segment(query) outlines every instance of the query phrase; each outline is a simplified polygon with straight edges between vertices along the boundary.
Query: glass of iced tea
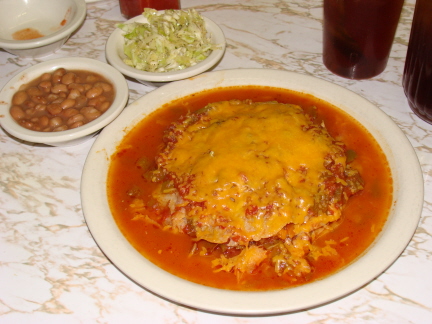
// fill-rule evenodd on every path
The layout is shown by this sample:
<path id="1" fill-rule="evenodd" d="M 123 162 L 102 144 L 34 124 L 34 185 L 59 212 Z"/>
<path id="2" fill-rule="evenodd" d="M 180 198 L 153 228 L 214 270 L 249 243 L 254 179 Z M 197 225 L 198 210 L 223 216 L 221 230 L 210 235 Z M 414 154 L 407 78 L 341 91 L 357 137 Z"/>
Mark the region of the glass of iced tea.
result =
<path id="1" fill-rule="evenodd" d="M 402 8 L 404 0 L 324 0 L 323 48 L 323 62 L 330 71 L 339 76 L 352 79 L 365 79 L 373 77 L 383 72 L 386 67 Z"/>
<path id="2" fill-rule="evenodd" d="M 417 0 L 413 20 L 404 71 L 403 80 L 403 84 L 404 90 L 411 108 L 416 115 L 428 123 L 432 124 L 432 43 L 431 39 L 432 31 L 432 0 Z"/>
<path id="3" fill-rule="evenodd" d="M 127 19 L 140 15 L 143 13 L 144 8 L 152 8 L 157 10 L 176 9 L 180 9 L 180 0 L 119 0 L 120 10 L 122 15 Z"/>

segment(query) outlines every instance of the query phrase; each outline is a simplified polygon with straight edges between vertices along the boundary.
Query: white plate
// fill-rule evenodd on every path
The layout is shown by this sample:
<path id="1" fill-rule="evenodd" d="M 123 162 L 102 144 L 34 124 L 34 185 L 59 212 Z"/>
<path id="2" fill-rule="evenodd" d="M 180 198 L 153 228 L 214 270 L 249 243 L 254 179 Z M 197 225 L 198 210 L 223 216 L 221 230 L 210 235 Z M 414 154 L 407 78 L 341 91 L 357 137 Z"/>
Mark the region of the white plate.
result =
<path id="1" fill-rule="evenodd" d="M 263 315 L 285 313 L 309 308 L 338 299 L 358 289 L 375 278 L 388 268 L 401 254 L 410 240 L 418 224 L 423 202 L 423 179 L 418 159 L 410 143 L 402 132 L 386 114 L 363 98 L 341 87 L 313 77 L 282 71 L 258 69 L 246 69 L 209 72 L 195 78 L 168 84 L 149 93 L 130 105 L 114 122 L 104 129 L 95 142 L 88 156 L 84 169 L 81 188 L 83 209 L 88 226 L 94 238 L 107 257 L 124 273 L 141 286 L 158 295 L 174 302 L 207 311 L 235 315 Z M 394 181 L 393 206 L 388 220 L 382 232 L 366 253 L 344 269 L 326 278 L 302 286 L 284 290 L 263 292 L 239 292 L 206 287 L 181 279 L 162 270 L 140 255 L 122 235 L 111 215 L 106 196 L 106 181 L 109 158 L 126 133 L 148 114 L 166 103 L 183 96 L 211 88 L 238 85 L 256 85 L 280 87 L 308 93 L 331 103 L 344 110 L 365 126 L 380 144 L 389 161 Z"/>
<path id="2" fill-rule="evenodd" d="M 181 70 L 161 73 L 141 71 L 128 65 L 123 62 L 123 59 L 126 58 L 123 48 L 124 42 L 124 32 L 117 28 L 108 38 L 105 50 L 107 61 L 122 73 L 143 83 L 152 82 L 168 82 L 180 80 L 194 76 L 209 70 L 216 65 L 221 59 L 225 51 L 226 45 L 226 40 L 222 31 L 218 25 L 206 17 L 203 17 L 204 19 L 207 31 L 211 34 L 211 43 L 219 45 L 219 49 L 213 50 L 212 52 L 207 58 L 193 66 Z M 129 19 L 126 23 L 136 22 L 145 23 L 149 21 L 142 15 Z"/>

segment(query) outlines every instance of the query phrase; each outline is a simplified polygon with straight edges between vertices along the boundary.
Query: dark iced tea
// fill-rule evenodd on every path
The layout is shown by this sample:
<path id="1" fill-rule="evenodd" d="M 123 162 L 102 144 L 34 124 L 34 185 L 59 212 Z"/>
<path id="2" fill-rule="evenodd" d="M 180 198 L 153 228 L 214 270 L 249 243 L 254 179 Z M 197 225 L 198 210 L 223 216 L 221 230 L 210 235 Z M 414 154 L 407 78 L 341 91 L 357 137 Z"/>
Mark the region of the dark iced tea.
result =
<path id="1" fill-rule="evenodd" d="M 119 3 L 121 12 L 124 17 L 128 19 L 142 14 L 144 8 L 152 8 L 157 10 L 174 9 L 180 9 L 180 0 L 120 0 Z"/>
<path id="2" fill-rule="evenodd" d="M 324 18 L 323 61 L 327 68 L 334 73 L 340 76 L 353 79 L 364 79 L 373 77 L 381 73 L 386 67 L 391 48 L 403 5 L 404 0 L 324 0 Z"/>
<path id="3" fill-rule="evenodd" d="M 417 0 L 413 21 L 405 66 L 403 80 L 404 89 L 410 106 L 414 113 L 424 120 L 432 124 L 432 41 L 431 37 L 432 33 L 432 0 Z"/>

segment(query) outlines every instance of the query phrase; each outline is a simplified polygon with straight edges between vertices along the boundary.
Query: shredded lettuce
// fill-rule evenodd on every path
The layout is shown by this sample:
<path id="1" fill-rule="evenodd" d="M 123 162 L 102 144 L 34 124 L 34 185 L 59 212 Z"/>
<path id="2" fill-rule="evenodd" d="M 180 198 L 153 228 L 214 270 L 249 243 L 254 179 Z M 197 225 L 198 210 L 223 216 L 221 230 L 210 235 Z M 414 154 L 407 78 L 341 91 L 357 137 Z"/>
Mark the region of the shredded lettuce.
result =
<path id="1" fill-rule="evenodd" d="M 140 70 L 151 72 L 164 72 L 181 70 L 194 65 L 208 57 L 212 51 L 218 48 L 217 45 L 211 43 L 211 38 L 206 29 L 204 19 L 195 9 L 181 10 L 167 10 L 163 12 L 159 12 L 155 9 L 145 8 L 143 14 L 149 23 L 121 23 L 116 25 L 124 32 L 124 52 L 126 56 L 124 62 L 128 65 Z"/>

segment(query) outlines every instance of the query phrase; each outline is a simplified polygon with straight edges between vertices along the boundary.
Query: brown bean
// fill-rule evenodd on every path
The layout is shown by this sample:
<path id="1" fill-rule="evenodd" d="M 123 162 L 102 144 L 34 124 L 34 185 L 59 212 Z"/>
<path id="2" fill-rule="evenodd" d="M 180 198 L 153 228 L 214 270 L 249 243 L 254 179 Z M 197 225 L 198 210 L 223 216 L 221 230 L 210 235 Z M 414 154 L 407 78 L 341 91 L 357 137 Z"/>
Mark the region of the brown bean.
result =
<path id="1" fill-rule="evenodd" d="M 80 111 L 76 110 L 78 109 L 72 108 L 68 108 L 70 109 L 66 109 L 62 111 L 61 115 L 66 118 L 68 118 L 75 115 L 79 113 Z"/>
<path id="2" fill-rule="evenodd" d="M 65 99 L 64 101 L 60 103 L 60 107 L 63 109 L 71 108 L 75 106 L 76 101 L 73 99 Z"/>
<path id="3" fill-rule="evenodd" d="M 47 98 L 48 102 L 52 102 L 57 99 L 58 99 L 58 95 L 50 93 L 50 94 L 47 95 Z"/>
<path id="4" fill-rule="evenodd" d="M 109 109 L 110 105 L 111 107 L 111 102 L 107 101 L 103 102 L 99 107 L 97 107 L 100 112 L 102 113 Z"/>
<path id="5" fill-rule="evenodd" d="M 64 125 L 60 125 L 62 126 L 55 127 L 53 130 L 54 132 L 63 131 L 67 130 L 68 128 L 68 126 Z"/>
<path id="6" fill-rule="evenodd" d="M 36 105 L 36 103 L 30 100 L 26 100 L 25 102 L 21 104 L 22 107 L 26 109 L 34 108 Z"/>
<path id="7" fill-rule="evenodd" d="M 113 90 L 113 89 L 112 85 L 109 84 L 105 82 L 96 82 L 94 85 L 94 87 L 100 87 L 102 88 L 104 92 L 109 92 Z"/>
<path id="8" fill-rule="evenodd" d="M 85 123 L 83 121 L 79 121 L 77 122 L 76 122 L 71 125 L 69 125 L 69 129 L 73 129 L 84 125 Z"/>
<path id="9" fill-rule="evenodd" d="M 88 83 L 84 83 L 86 84 L 83 84 L 84 90 L 85 92 L 89 90 L 93 87 L 93 85 Z"/>
<path id="10" fill-rule="evenodd" d="M 98 96 L 89 100 L 88 103 L 89 106 L 97 107 L 101 105 L 101 104 L 107 100 L 107 98 L 105 96 L 101 95 L 99 96 Z"/>
<path id="11" fill-rule="evenodd" d="M 74 115 L 67 119 L 66 123 L 67 125 L 71 125 L 75 123 L 80 121 L 84 121 L 85 118 L 84 117 L 82 114 L 78 114 Z"/>
<path id="12" fill-rule="evenodd" d="M 65 75 L 67 71 L 66 70 L 65 68 L 59 68 L 57 69 L 51 74 L 57 76 L 61 76 Z"/>
<path id="13" fill-rule="evenodd" d="M 89 83 L 93 83 L 92 84 L 100 80 L 99 79 L 96 75 L 95 75 L 91 74 L 87 76 L 85 80 L 85 82 Z"/>
<path id="14" fill-rule="evenodd" d="M 28 108 L 24 111 L 26 115 L 26 116 L 30 116 L 35 115 L 33 114 L 37 111 L 36 110 L 33 106 L 32 108 Z"/>
<path id="15" fill-rule="evenodd" d="M 60 106 L 60 104 L 56 103 L 52 103 L 47 106 L 47 110 L 50 114 L 54 116 L 59 115 L 62 111 L 63 110 Z"/>
<path id="16" fill-rule="evenodd" d="M 74 99 L 75 99 L 81 95 L 80 91 L 79 91 L 76 89 L 72 89 L 69 94 L 67 98 Z"/>
<path id="17" fill-rule="evenodd" d="M 66 85 L 64 84 L 58 84 L 54 85 L 51 89 L 51 93 L 58 94 L 62 92 L 68 92 L 68 89 Z"/>
<path id="18" fill-rule="evenodd" d="M 58 97 L 50 103 L 55 104 L 61 104 L 64 100 L 64 98 L 60 96 L 58 96 Z"/>
<path id="19" fill-rule="evenodd" d="M 41 116 L 38 121 L 39 125 L 42 129 L 48 126 L 50 121 L 50 119 L 46 116 Z"/>
<path id="20" fill-rule="evenodd" d="M 76 83 L 72 83 L 68 85 L 69 90 L 70 89 L 73 89 L 79 91 L 81 93 L 85 92 L 83 91 L 85 90 L 83 85 L 81 84 Z"/>
<path id="21" fill-rule="evenodd" d="M 44 96 L 31 96 L 31 99 L 34 103 L 39 104 L 47 104 L 48 102 L 47 98 Z"/>
<path id="22" fill-rule="evenodd" d="M 43 95 L 43 92 L 37 87 L 31 87 L 26 90 L 26 91 L 29 96 L 39 96 Z"/>
<path id="23" fill-rule="evenodd" d="M 103 93 L 103 89 L 99 87 L 93 87 L 86 92 L 86 97 L 90 99 L 90 98 L 94 98 L 99 96 Z"/>
<path id="24" fill-rule="evenodd" d="M 89 106 L 85 107 L 84 107 L 79 111 L 90 121 L 91 121 L 97 118 L 101 115 L 101 112 L 97 109 L 93 107 Z"/>
<path id="25" fill-rule="evenodd" d="M 49 125 L 52 127 L 57 127 L 63 124 L 63 121 L 61 117 L 56 116 L 56 117 L 50 119 L 49 121 Z"/>
<path id="26" fill-rule="evenodd" d="M 20 125 L 28 129 L 32 129 L 34 125 L 33 124 L 32 122 L 25 120 L 21 120 L 20 123 Z"/>
<path id="27" fill-rule="evenodd" d="M 75 80 L 76 74 L 72 72 L 67 72 L 67 73 L 63 75 L 61 80 L 62 84 L 64 84 L 68 85 L 75 82 Z"/>
<path id="28" fill-rule="evenodd" d="M 39 112 L 42 112 L 46 110 L 47 106 L 46 104 L 39 104 L 35 106 L 35 110 Z"/>
<path id="29" fill-rule="evenodd" d="M 75 107 L 78 108 L 78 109 L 83 107 L 87 105 L 87 98 L 84 96 L 80 96 L 76 98 L 75 97 L 76 102 Z"/>
<path id="30" fill-rule="evenodd" d="M 52 83 L 49 81 L 43 81 L 38 84 L 39 89 L 41 89 L 41 91 L 45 93 L 49 93 L 51 91 Z"/>
<path id="31" fill-rule="evenodd" d="M 60 84 L 61 82 L 61 76 L 59 75 L 52 75 L 51 80 L 52 83 L 55 84 Z"/>
<path id="32" fill-rule="evenodd" d="M 47 73 L 43 73 L 40 78 L 40 81 L 47 81 L 51 79 L 51 73 L 45 72 Z"/>
<path id="33" fill-rule="evenodd" d="M 20 105 L 24 103 L 28 98 L 28 96 L 26 92 L 24 91 L 17 91 L 19 92 L 15 93 L 12 99 L 12 104 L 16 105 Z"/>
<path id="34" fill-rule="evenodd" d="M 10 113 L 13 119 L 14 118 L 15 120 L 19 120 L 25 117 L 25 114 L 22 108 L 18 106 L 12 106 L 10 110 Z"/>

